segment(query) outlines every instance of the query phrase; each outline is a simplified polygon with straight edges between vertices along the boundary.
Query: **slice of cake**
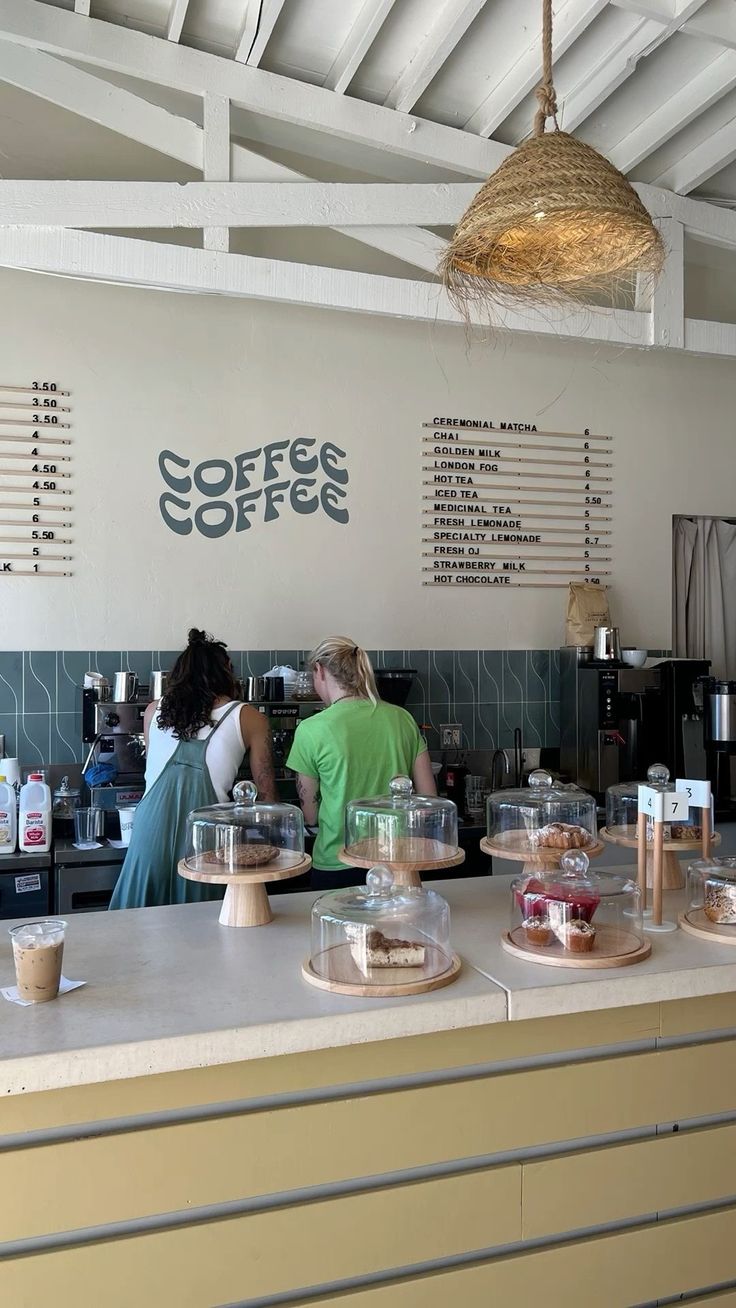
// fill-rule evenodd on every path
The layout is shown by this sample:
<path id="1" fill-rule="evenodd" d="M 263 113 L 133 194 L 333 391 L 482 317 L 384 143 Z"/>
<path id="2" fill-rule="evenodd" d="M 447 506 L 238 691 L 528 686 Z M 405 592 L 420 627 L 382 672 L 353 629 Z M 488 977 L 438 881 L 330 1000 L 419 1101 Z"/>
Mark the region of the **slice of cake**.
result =
<path id="1" fill-rule="evenodd" d="M 368 975 L 372 969 L 411 969 L 423 967 L 426 954 L 425 945 L 411 941 L 389 938 L 376 928 L 355 933 L 350 940 L 350 948 L 353 959 L 363 975 Z"/>

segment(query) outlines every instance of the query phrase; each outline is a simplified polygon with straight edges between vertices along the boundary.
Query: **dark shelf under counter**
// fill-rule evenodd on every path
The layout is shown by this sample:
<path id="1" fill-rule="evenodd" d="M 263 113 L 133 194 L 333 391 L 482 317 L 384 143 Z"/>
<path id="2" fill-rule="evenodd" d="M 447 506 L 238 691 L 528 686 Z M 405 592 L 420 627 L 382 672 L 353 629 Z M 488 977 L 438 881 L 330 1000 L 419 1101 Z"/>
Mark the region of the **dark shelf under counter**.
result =
<path id="1" fill-rule="evenodd" d="M 31 853 L 23 851 L 16 851 L 12 854 L 0 856 L 0 875 L 4 872 L 12 872 L 19 874 L 24 872 L 50 868 L 52 860 L 52 851 Z"/>
<path id="2" fill-rule="evenodd" d="M 53 847 L 53 861 L 55 866 L 60 864 L 101 863 L 123 863 L 128 848 L 114 848 L 108 844 L 106 840 L 97 848 L 85 849 L 76 848 L 73 841 L 68 838 L 55 840 Z"/>

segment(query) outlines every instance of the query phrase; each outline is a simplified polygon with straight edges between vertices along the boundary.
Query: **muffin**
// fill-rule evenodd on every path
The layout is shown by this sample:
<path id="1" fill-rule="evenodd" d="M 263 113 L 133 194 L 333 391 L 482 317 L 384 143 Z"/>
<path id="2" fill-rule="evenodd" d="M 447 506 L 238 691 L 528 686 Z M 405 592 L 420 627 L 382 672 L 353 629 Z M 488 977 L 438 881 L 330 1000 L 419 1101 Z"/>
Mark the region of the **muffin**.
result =
<path id="1" fill-rule="evenodd" d="M 587 953 L 592 951 L 595 943 L 596 929 L 593 925 L 581 919 L 572 919 L 560 934 L 564 948 L 570 952 L 577 953 Z"/>
<path id="2" fill-rule="evenodd" d="M 526 919 L 522 922 L 522 927 L 525 932 L 528 943 L 540 946 L 544 946 L 549 945 L 553 937 L 552 929 L 548 918 L 541 916 L 533 916 Z"/>
<path id="3" fill-rule="evenodd" d="M 704 911 L 707 918 L 715 924 L 736 926 L 736 884 L 730 886 L 719 880 L 713 879 L 705 882 Z"/>

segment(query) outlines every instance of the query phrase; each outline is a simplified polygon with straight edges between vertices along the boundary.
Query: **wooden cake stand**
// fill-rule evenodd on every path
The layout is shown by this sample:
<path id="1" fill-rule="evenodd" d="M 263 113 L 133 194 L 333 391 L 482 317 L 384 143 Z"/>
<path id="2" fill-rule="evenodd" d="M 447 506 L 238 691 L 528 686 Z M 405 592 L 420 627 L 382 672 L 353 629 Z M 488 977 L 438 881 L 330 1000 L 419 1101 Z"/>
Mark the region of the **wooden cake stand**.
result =
<path id="1" fill-rule="evenodd" d="M 589 953 L 575 953 L 565 949 L 559 940 L 549 945 L 535 945 L 526 940 L 523 926 L 519 926 L 504 934 L 501 941 L 503 949 L 507 952 L 528 961 L 556 967 L 583 969 L 598 969 L 628 966 L 640 962 L 651 954 L 651 942 L 647 939 L 642 940 L 637 934 L 615 926 L 606 926 L 597 927 L 594 947 Z"/>
<path id="2" fill-rule="evenodd" d="M 451 854 L 446 853 L 448 846 L 440 842 L 425 838 L 409 838 L 404 838 L 406 847 L 400 851 L 412 857 L 398 860 L 381 856 L 375 843 L 370 841 L 364 841 L 347 849 L 343 847 L 338 856 L 345 865 L 368 870 L 377 865 L 386 866 L 393 873 L 395 885 L 420 888 L 422 884 L 419 872 L 424 871 L 437 871 L 458 866 L 465 860 L 465 851 L 459 848 Z M 370 992 L 375 994 L 375 988 L 370 986 Z"/>
<path id="3" fill-rule="evenodd" d="M 679 914 L 678 918 L 679 924 L 684 931 L 701 939 L 705 939 L 712 943 L 723 943 L 736 945 L 736 925 L 719 924 L 711 921 L 706 915 L 703 908 L 691 908 Z"/>
<path id="4" fill-rule="evenodd" d="M 316 970 L 313 959 L 306 960 L 302 968 L 302 976 L 313 986 L 331 992 L 361 997 L 378 998 L 407 996 L 432 991 L 445 986 L 455 980 L 461 969 L 461 959 L 453 953 L 450 966 L 443 966 L 448 961 L 434 945 L 427 945 L 425 962 L 422 967 L 410 968 L 372 969 L 372 974 L 377 977 L 385 971 L 386 977 L 374 984 L 370 983 L 354 961 L 348 944 L 337 945 L 321 954 L 318 959 L 320 970 Z M 402 972 L 407 979 L 401 981 Z"/>
<path id="5" fill-rule="evenodd" d="M 663 889 L 681 889 L 685 883 L 684 874 L 677 854 L 702 857 L 702 838 L 690 841 L 680 840 L 664 841 L 663 872 L 662 883 Z M 617 828 L 602 828 L 600 834 L 604 841 L 610 844 L 633 849 L 637 849 L 637 826 L 629 826 Z M 653 887 L 653 850 L 651 842 L 648 842 L 646 863 L 647 871 L 647 887 Z M 714 832 L 710 837 L 711 847 L 720 845 L 721 836 Z"/>
<path id="6" fill-rule="evenodd" d="M 236 927 L 253 927 L 266 925 L 274 919 L 264 884 L 294 877 L 309 870 L 311 866 L 311 858 L 303 854 L 282 849 L 277 856 L 268 863 L 243 871 L 230 873 L 223 869 L 215 869 L 212 864 L 203 862 L 202 856 L 188 861 L 183 860 L 178 863 L 178 873 L 185 879 L 212 885 L 223 885 L 227 886 L 219 918 L 220 925 Z"/>
<path id="7" fill-rule="evenodd" d="M 590 860 L 600 856 L 604 849 L 602 841 L 591 839 L 591 843 L 584 848 L 573 850 L 531 846 L 525 832 L 517 830 L 505 833 L 499 838 L 493 840 L 486 836 L 481 839 L 480 844 L 481 851 L 493 857 L 524 862 L 523 873 L 533 876 L 541 872 L 558 870 L 562 857 L 567 853 L 585 853 Z"/>

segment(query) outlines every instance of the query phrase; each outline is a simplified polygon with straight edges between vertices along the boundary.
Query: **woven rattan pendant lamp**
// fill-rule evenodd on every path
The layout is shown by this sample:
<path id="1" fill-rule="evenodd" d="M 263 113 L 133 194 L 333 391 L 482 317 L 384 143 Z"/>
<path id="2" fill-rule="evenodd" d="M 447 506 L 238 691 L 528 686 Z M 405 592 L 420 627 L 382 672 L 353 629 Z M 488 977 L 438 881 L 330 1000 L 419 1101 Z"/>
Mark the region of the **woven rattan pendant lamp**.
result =
<path id="1" fill-rule="evenodd" d="M 542 0 L 542 44 L 543 80 L 536 93 L 539 107 L 534 119 L 534 134 L 514 151 L 487 180 L 460 221 L 440 264 L 440 273 L 451 298 L 466 314 L 472 302 L 511 306 L 518 301 L 583 300 L 592 292 L 610 294 L 625 276 L 640 272 L 656 278 L 665 256 L 661 238 L 648 213 L 624 175 L 592 147 L 558 129 L 556 97 L 552 77 L 552 0 Z M 555 129 L 546 132 L 547 119 L 551 119 Z"/>

